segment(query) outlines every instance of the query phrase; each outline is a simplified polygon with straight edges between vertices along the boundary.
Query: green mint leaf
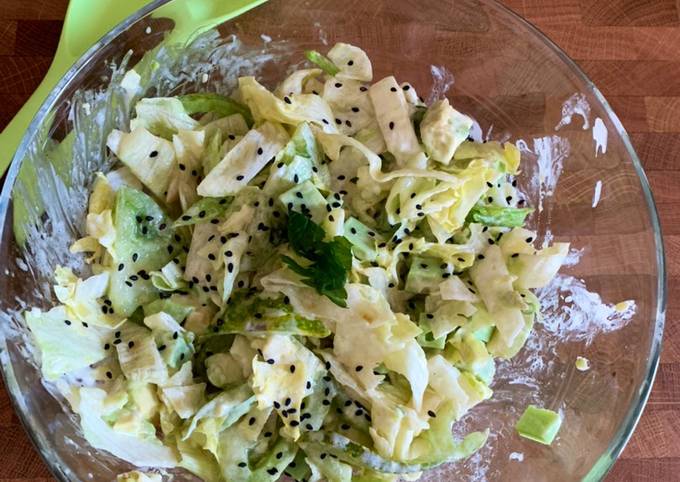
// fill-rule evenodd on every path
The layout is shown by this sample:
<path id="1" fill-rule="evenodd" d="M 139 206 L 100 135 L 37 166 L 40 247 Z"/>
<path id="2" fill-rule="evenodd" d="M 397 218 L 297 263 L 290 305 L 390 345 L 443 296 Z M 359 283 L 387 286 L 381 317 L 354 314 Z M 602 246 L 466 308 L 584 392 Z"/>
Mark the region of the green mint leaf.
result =
<path id="1" fill-rule="evenodd" d="M 344 288 L 352 262 L 351 244 L 346 238 L 339 236 L 328 242 L 323 241 L 325 232 L 309 218 L 295 211 L 290 211 L 288 222 L 288 231 L 289 245 L 296 254 L 308 260 L 311 264 L 307 266 L 303 266 L 293 259 L 287 256 L 282 256 L 282 261 L 293 271 L 303 277 L 303 282 L 309 286 L 315 288 L 317 292 L 327 297 L 337 305 L 345 307 L 347 294 Z"/>

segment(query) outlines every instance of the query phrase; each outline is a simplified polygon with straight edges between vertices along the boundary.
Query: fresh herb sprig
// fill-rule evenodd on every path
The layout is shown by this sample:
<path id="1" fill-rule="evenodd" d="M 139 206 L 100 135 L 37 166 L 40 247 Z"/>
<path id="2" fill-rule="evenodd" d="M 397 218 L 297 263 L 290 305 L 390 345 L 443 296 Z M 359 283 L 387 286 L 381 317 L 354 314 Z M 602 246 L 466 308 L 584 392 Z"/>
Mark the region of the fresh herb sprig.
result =
<path id="1" fill-rule="evenodd" d="M 341 307 L 346 307 L 347 294 L 344 287 L 352 263 L 351 244 L 347 239 L 341 236 L 336 236 L 330 242 L 323 241 L 325 233 L 323 229 L 306 216 L 292 210 L 289 214 L 287 229 L 289 244 L 293 251 L 310 262 L 308 266 L 303 266 L 288 256 L 282 257 L 284 263 L 292 270 L 303 277 L 303 282 Z"/>

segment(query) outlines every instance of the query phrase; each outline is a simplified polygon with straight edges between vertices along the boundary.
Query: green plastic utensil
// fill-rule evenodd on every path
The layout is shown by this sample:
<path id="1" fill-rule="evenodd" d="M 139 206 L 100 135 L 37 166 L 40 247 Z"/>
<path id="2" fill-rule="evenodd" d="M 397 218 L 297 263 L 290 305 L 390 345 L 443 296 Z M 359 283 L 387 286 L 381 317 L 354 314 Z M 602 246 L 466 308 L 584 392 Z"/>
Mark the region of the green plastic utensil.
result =
<path id="1" fill-rule="evenodd" d="M 45 99 L 61 78 L 76 61 L 107 32 L 131 14 L 148 4 L 151 0 L 71 0 L 66 14 L 58 48 L 50 68 L 38 88 L 0 135 L 0 176 L 4 173 L 12 159 L 27 127 Z M 153 17 L 172 19 L 176 23 L 173 31 L 169 33 L 165 41 L 169 43 L 185 43 L 195 36 L 266 1 L 267 0 L 174 0 L 155 10 Z"/>

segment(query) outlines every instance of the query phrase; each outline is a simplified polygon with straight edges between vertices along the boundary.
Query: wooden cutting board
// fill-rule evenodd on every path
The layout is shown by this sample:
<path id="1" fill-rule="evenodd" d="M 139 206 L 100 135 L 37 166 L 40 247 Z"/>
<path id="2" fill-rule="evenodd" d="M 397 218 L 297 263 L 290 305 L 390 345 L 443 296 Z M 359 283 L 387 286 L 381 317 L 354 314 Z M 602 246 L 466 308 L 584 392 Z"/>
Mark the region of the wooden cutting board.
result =
<path id="1" fill-rule="evenodd" d="M 663 227 L 667 259 L 669 298 L 663 354 L 655 385 L 645 412 L 628 446 L 606 481 L 665 481 L 680 480 L 680 283 L 680 137 L 680 4 L 674 0 L 502 0 L 505 4 L 537 26 L 577 61 L 608 99 L 631 136 L 635 147 L 642 160 L 655 196 Z M 58 40 L 67 0 L 2 0 L 0 8 L 0 129 L 8 122 L 37 86 L 48 67 Z M 48 471 L 29 441 L 2 387 L 0 387 L 0 482 L 52 480 Z"/>

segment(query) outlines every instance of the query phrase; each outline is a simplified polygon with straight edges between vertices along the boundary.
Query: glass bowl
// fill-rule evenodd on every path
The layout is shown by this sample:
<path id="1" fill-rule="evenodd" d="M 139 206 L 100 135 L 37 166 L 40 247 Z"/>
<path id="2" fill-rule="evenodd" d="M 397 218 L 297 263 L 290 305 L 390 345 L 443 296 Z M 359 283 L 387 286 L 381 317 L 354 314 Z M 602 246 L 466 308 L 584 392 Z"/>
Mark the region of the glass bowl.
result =
<path id="1" fill-rule="evenodd" d="M 0 260 L 1 361 L 3 374 L 17 413 L 52 472 L 61 480 L 111 480 L 131 466 L 87 445 L 70 410 L 40 379 L 21 312 L 25 306 L 47 307 L 53 300 L 49 278 L 57 263 L 83 270 L 82 261 L 67 252 L 69 244 L 81 235 L 88 190 L 95 171 L 109 168 L 113 160 L 103 144 L 109 129 L 126 124 L 129 108 L 120 88 L 121 68 L 154 56 L 159 66 L 144 82 L 149 96 L 200 90 L 230 92 L 236 76 L 255 73 L 272 86 L 291 66 L 301 64 L 305 48 L 324 50 L 338 40 L 364 47 L 373 62 L 375 79 L 394 73 L 400 81 L 409 81 L 428 101 L 446 94 L 454 106 L 479 121 L 477 136 L 498 140 L 514 139 L 522 149 L 523 171 L 519 179 L 529 204 L 538 208 L 530 221 L 543 240 L 570 241 L 573 249 L 557 280 L 540 292 L 544 314 L 523 350 L 512 361 L 499 363 L 492 399 L 476 407 L 455 426 L 457 431 L 491 427 L 489 444 L 469 460 L 428 473 L 427 480 L 595 480 L 603 477 L 620 453 L 639 419 L 654 377 L 661 345 L 665 296 L 664 260 L 659 223 L 648 183 L 625 130 L 601 94 L 570 59 L 538 31 L 511 12 L 491 1 L 457 0 L 314 2 L 299 0 L 273 0 L 202 36 L 189 47 L 162 46 L 161 40 L 174 23 L 151 15 L 165 1 L 157 1 L 125 21 L 94 46 L 65 76 L 40 109 L 17 151 L 0 198 L 1 239 Z M 559 411 L 565 418 L 558 439 L 549 447 L 517 437 L 512 427 L 529 402 Z M 577 355 L 590 359 L 591 369 L 582 372 L 574 368 Z"/>

